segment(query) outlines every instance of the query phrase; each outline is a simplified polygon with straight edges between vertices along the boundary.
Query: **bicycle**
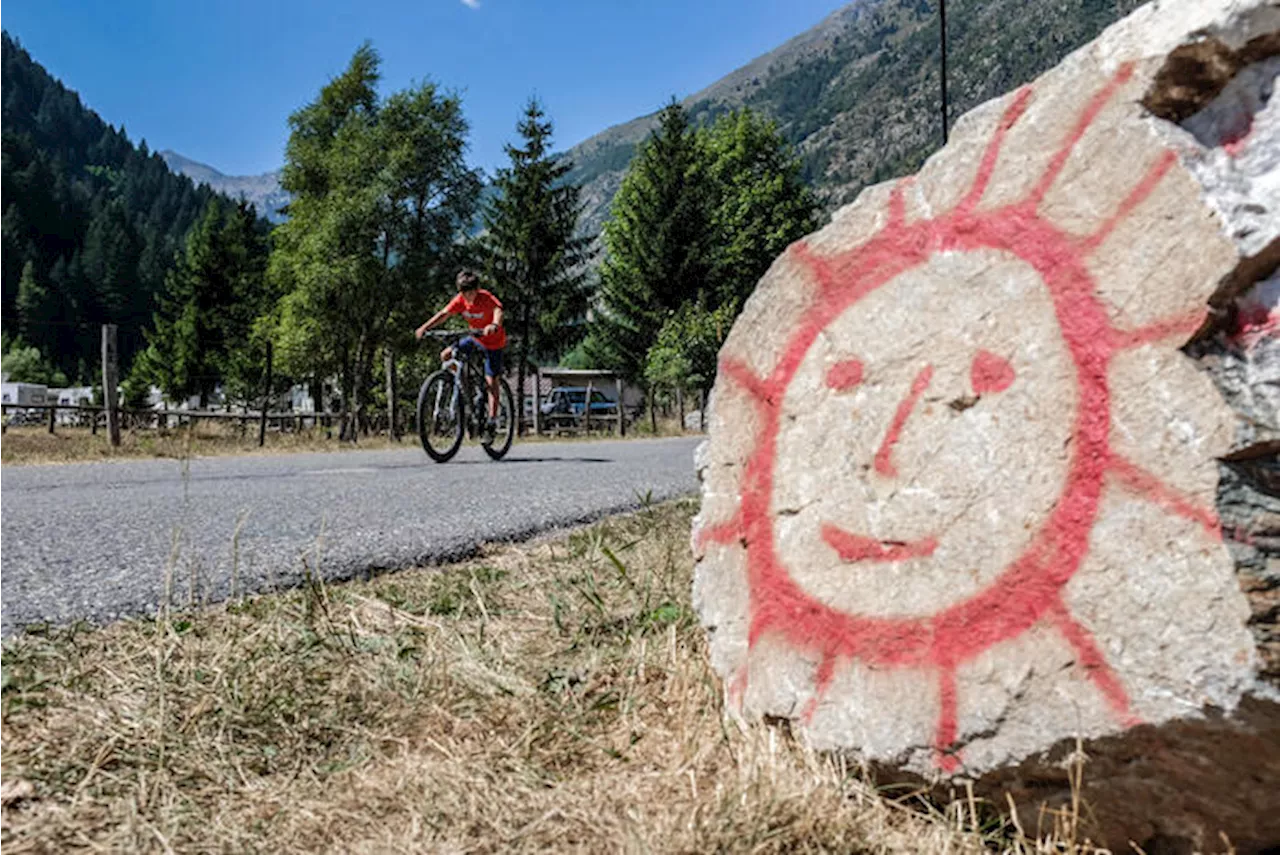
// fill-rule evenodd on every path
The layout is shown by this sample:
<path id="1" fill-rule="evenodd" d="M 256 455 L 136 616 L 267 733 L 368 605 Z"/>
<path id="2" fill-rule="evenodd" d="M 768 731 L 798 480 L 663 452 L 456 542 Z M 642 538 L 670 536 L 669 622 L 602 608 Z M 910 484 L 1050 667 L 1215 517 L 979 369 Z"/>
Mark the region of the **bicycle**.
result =
<path id="1" fill-rule="evenodd" d="M 466 436 L 479 441 L 490 459 L 498 460 L 507 454 L 513 442 L 516 426 L 513 394 L 505 378 L 499 378 L 499 402 L 495 435 L 491 440 L 485 436 L 488 413 L 488 391 L 485 384 L 482 357 L 475 353 L 466 359 L 459 358 L 456 349 L 451 359 L 425 380 L 420 389 L 417 406 L 417 426 L 423 448 L 432 460 L 442 463 L 451 459 L 457 452 Z M 455 342 L 469 333 L 447 332 L 427 335 L 436 340 L 451 339 Z"/>

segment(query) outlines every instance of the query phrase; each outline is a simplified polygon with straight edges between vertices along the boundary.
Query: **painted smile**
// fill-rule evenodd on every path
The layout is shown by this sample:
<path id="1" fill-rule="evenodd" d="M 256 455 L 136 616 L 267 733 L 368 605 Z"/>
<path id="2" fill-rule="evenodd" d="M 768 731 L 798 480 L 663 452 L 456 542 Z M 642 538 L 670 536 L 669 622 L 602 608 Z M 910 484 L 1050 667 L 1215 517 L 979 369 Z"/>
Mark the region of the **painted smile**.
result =
<path id="1" fill-rule="evenodd" d="M 850 562 L 874 561 L 881 562 L 894 562 L 933 555 L 938 545 L 936 537 L 929 537 L 912 541 L 879 540 L 864 536 L 852 534 L 830 523 L 825 523 L 822 528 L 822 539 L 837 552 L 843 561 Z"/>

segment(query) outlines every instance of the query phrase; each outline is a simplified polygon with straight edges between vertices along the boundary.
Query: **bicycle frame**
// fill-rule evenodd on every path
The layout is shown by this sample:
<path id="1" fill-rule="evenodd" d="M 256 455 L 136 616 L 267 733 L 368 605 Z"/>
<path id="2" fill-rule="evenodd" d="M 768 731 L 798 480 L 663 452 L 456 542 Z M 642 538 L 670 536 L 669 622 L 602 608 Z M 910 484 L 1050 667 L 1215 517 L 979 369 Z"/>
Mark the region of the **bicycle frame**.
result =
<path id="1" fill-rule="evenodd" d="M 474 381 L 476 366 L 469 363 L 475 360 L 460 359 L 456 354 L 442 364 L 442 368 L 451 372 L 457 377 L 458 381 L 453 387 L 453 392 L 448 403 L 448 416 L 456 418 L 458 410 L 460 394 L 467 393 L 468 406 L 464 407 L 463 412 L 467 417 L 466 430 L 473 439 L 480 435 L 488 413 L 488 391 L 482 384 L 478 384 Z M 441 410 L 440 392 L 434 404 L 434 413 L 439 414 Z"/>

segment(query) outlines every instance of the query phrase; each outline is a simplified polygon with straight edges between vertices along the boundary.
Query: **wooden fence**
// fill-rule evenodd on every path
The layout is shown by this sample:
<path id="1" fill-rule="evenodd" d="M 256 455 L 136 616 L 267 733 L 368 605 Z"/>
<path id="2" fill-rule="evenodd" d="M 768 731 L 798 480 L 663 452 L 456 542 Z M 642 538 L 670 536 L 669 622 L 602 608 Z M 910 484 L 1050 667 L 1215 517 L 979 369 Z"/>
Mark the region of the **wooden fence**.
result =
<path id="1" fill-rule="evenodd" d="M 341 416 L 332 413 L 262 412 L 258 411 L 232 412 L 167 409 L 140 409 L 118 408 L 117 411 L 124 425 L 131 429 L 163 429 L 193 426 L 202 419 L 206 421 L 239 423 L 242 430 L 247 432 L 250 424 L 275 428 L 278 432 L 299 431 L 309 428 L 329 428 L 336 425 Z M 94 434 L 106 427 L 108 407 L 94 405 L 2 403 L 0 407 L 0 422 L 5 427 L 23 425 L 46 425 L 49 433 L 56 433 L 57 427 L 89 427 Z M 58 420 L 58 412 L 73 414 L 70 419 Z M 27 418 L 20 422 L 13 419 L 11 414 L 21 414 Z M 39 417 L 32 417 L 32 413 L 39 413 Z"/>

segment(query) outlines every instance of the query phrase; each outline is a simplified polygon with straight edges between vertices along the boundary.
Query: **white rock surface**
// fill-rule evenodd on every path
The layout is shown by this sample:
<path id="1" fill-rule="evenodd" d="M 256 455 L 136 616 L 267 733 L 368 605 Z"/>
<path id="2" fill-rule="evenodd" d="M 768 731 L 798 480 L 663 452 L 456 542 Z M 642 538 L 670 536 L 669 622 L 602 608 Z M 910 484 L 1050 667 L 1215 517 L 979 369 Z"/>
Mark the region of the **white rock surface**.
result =
<path id="1" fill-rule="evenodd" d="M 869 188 L 825 228 L 789 249 L 768 271 L 724 345 L 705 447 L 697 455 L 705 502 L 695 525 L 695 599 L 732 702 L 749 717 L 790 717 L 810 743 L 930 777 L 983 774 L 1041 752 L 1063 739 L 1096 737 L 1235 708 L 1258 684 L 1258 642 L 1216 511 L 1220 458 L 1238 443 L 1237 418 L 1208 374 L 1179 349 L 1204 326 L 1212 301 L 1244 299 L 1275 307 L 1273 286 L 1239 280 L 1259 268 L 1280 233 L 1280 98 L 1272 98 L 1280 58 L 1249 54 L 1280 30 L 1280 11 L 1274 3 L 1178 0 L 1146 6 L 1030 85 L 971 111 L 916 177 Z M 1183 94 L 1170 56 L 1213 49 L 1240 60 L 1216 93 Z"/>

